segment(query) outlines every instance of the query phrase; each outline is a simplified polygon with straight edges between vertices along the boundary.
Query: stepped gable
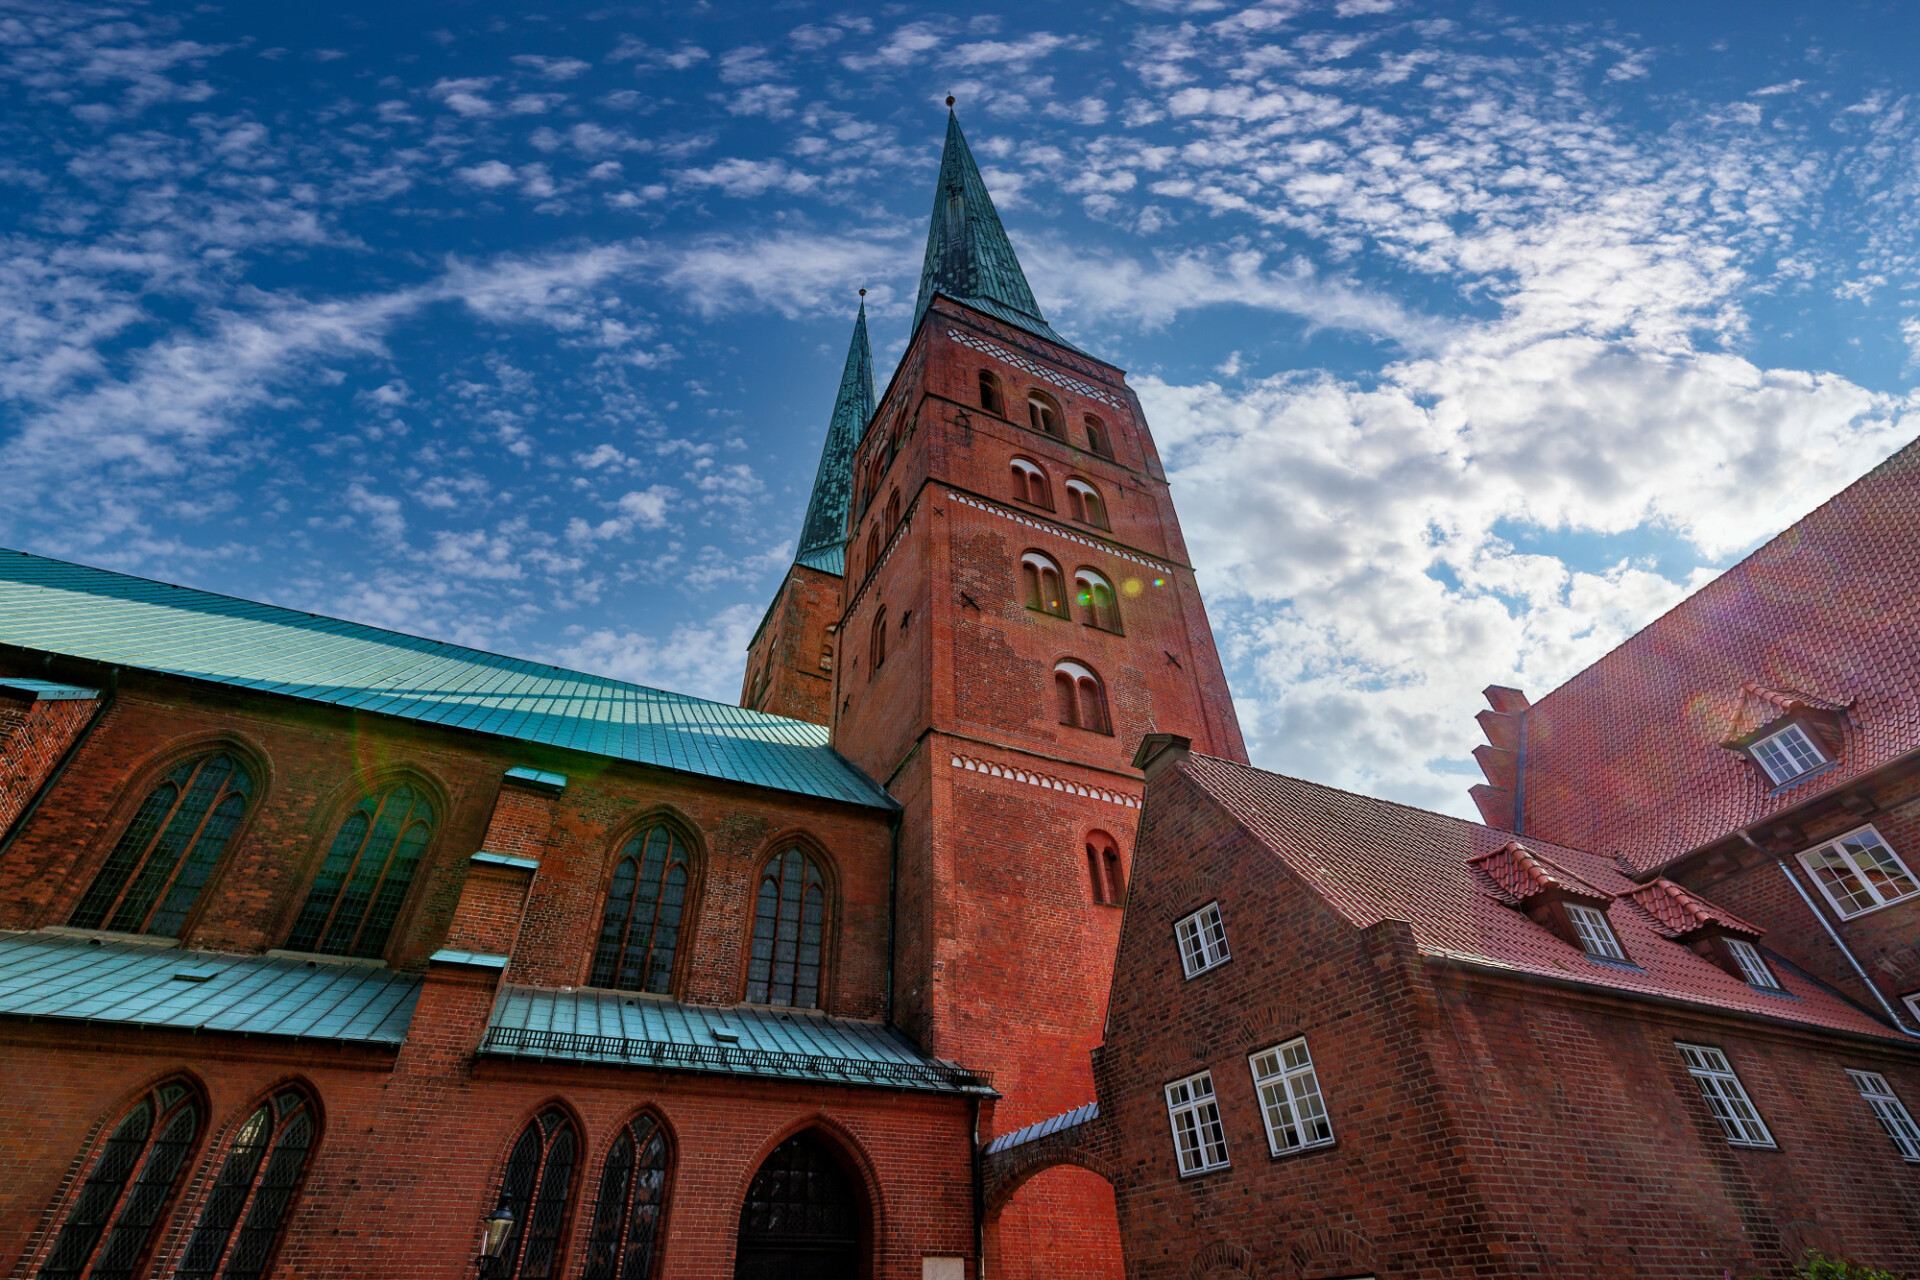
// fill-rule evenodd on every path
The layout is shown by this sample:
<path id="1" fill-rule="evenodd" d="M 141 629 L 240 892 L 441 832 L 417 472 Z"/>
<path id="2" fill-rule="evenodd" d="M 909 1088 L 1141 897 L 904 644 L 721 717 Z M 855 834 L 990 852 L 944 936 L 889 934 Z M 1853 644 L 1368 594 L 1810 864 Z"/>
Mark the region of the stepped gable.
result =
<path id="1" fill-rule="evenodd" d="M 1358 929 L 1391 919 L 1406 921 L 1422 954 L 1513 972 L 1898 1041 L 1903 1037 L 1786 965 L 1776 971 L 1790 1000 L 1756 990 L 1671 938 L 1650 912 L 1617 900 L 1607 907 L 1608 919 L 1634 967 L 1596 961 L 1517 910 L 1476 876 L 1473 862 L 1499 853 L 1513 841 L 1510 833 L 1468 821 L 1371 798 L 1195 753 L 1180 768 L 1333 909 Z M 1529 838 L 1527 848 L 1593 889 L 1619 900 L 1640 887 L 1607 857 Z"/>
<path id="2" fill-rule="evenodd" d="M 844 575 L 848 514 L 852 493 L 852 460 L 876 405 L 872 357 L 864 301 L 858 313 L 807 510 L 795 558 L 797 563 L 836 576 Z"/>

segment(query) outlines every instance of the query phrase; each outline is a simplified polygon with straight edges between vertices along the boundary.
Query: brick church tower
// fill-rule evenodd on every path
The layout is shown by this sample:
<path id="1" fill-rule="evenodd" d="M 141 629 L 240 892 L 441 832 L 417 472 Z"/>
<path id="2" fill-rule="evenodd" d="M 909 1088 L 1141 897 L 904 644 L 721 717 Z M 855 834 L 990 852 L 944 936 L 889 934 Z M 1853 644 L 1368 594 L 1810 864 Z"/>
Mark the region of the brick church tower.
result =
<path id="1" fill-rule="evenodd" d="M 857 323 L 799 554 L 750 653 L 747 703 L 832 725 L 834 745 L 901 802 L 896 875 L 893 1017 L 931 1052 L 992 1072 L 1002 1096 L 984 1139 L 1073 1109 L 1094 1098 L 1089 1053 L 1100 1041 L 1142 784 L 1130 761 L 1144 733 L 1177 732 L 1206 753 L 1244 761 L 1243 741 L 1162 469 L 1140 405 L 1119 369 L 1074 347 L 1043 318 L 956 120 L 950 114 L 910 341 L 884 397 L 872 405 L 864 309 Z M 1120 1274 L 1110 1189 L 1094 1174 L 1064 1167 L 1038 1176 L 1003 1206 L 988 1205 L 990 1275 Z M 833 681 L 825 716 L 812 711 L 822 676 Z M 820 517 L 843 510 L 845 523 L 829 534 Z"/>

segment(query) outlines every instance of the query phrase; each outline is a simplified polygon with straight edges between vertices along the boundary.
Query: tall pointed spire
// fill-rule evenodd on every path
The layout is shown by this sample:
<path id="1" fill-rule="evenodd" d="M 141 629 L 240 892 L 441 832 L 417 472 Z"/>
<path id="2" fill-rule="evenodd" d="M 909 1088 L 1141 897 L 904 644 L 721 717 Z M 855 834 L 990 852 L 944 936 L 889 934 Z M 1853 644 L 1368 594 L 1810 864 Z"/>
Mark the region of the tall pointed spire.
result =
<path id="1" fill-rule="evenodd" d="M 950 111 L 914 318 L 916 330 L 936 292 L 1061 345 L 1071 346 L 1046 324 L 954 114 Z"/>
<path id="2" fill-rule="evenodd" d="M 855 325 L 802 531 L 795 562 L 835 575 L 844 574 L 844 551 L 847 539 L 846 525 L 852 487 L 852 458 L 875 408 L 876 400 L 871 352 L 863 299 Z"/>

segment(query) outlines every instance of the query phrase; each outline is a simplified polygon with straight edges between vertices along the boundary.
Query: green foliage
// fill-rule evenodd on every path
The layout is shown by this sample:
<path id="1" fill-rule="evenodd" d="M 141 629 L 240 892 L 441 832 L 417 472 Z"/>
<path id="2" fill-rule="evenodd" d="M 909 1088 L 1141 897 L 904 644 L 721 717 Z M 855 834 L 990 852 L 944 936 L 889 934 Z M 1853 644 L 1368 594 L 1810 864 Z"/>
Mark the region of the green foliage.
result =
<path id="1" fill-rule="evenodd" d="M 1829 1259 L 1816 1250 L 1809 1249 L 1796 1269 L 1796 1275 L 1803 1280 L 1901 1280 L 1893 1272 L 1841 1259 Z"/>

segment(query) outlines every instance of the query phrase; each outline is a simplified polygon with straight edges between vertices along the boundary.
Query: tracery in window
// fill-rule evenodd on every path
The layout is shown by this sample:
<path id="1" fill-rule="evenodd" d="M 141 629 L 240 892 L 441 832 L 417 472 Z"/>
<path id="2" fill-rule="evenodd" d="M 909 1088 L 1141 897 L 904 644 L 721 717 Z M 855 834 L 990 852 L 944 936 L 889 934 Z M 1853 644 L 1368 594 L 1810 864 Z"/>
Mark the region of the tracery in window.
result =
<path id="1" fill-rule="evenodd" d="M 175 767 L 144 799 L 67 923 L 72 926 L 178 937 L 199 896 L 246 811 L 253 784 L 248 772 L 229 754 L 217 753 L 189 760 Z"/>
<path id="2" fill-rule="evenodd" d="M 509 1157 L 503 1174 L 498 1202 L 512 1212 L 513 1222 L 498 1258 L 483 1269 L 483 1280 L 543 1280 L 556 1274 L 580 1141 L 569 1117 L 557 1107 L 550 1107 L 527 1124 Z"/>
<path id="3" fill-rule="evenodd" d="M 1055 665 L 1056 698 L 1059 723 L 1103 734 L 1112 733 L 1102 681 L 1092 670 L 1072 660 L 1063 660 Z"/>
<path id="4" fill-rule="evenodd" d="M 120 1120 L 95 1159 L 38 1276 L 39 1280 L 78 1280 L 84 1273 L 92 1280 L 130 1280 L 143 1261 L 156 1226 L 171 1199 L 199 1132 L 201 1113 L 198 1097 L 184 1082 L 164 1083 L 143 1096 Z"/>
<path id="5" fill-rule="evenodd" d="M 588 1244 L 583 1280 L 651 1280 L 658 1270 L 660 1233 L 668 1201 L 671 1155 L 664 1130 L 653 1115 L 643 1115 L 621 1127 L 609 1150 L 600 1184 Z"/>
<path id="6" fill-rule="evenodd" d="M 1113 454 L 1111 443 L 1105 424 L 1096 416 L 1088 415 L 1083 419 L 1089 450 L 1101 456 L 1111 458 Z"/>
<path id="7" fill-rule="evenodd" d="M 1061 439 L 1065 438 L 1064 418 L 1057 402 L 1043 392 L 1033 391 L 1029 393 L 1028 404 L 1030 424 L 1033 429 Z"/>
<path id="8" fill-rule="evenodd" d="M 404 784 L 361 800 L 341 823 L 286 945 L 291 950 L 376 958 L 382 956 L 436 821 L 431 805 L 415 786 Z"/>
<path id="9" fill-rule="evenodd" d="M 676 952 L 690 877 L 690 862 L 686 846 L 676 830 L 660 823 L 642 831 L 627 842 L 616 862 L 590 977 L 590 986 L 671 994 Z"/>
<path id="10" fill-rule="evenodd" d="M 314 1143 L 316 1126 L 312 1101 L 302 1089 L 289 1086 L 260 1104 L 237 1131 L 173 1280 L 255 1280 L 265 1272 Z"/>
<path id="11" fill-rule="evenodd" d="M 1063 576 L 1058 566 L 1052 559 L 1037 551 L 1029 551 L 1022 555 L 1021 569 L 1026 607 L 1064 618 L 1069 616 L 1068 606 Z"/>
<path id="12" fill-rule="evenodd" d="M 1064 483 L 1068 494 L 1070 517 L 1076 521 L 1104 529 L 1109 527 L 1105 506 L 1101 497 L 1091 484 L 1078 478 L 1071 478 Z"/>
<path id="13" fill-rule="evenodd" d="M 1000 417 L 1006 417 L 1005 400 L 1000 381 L 994 373 L 984 369 L 979 372 L 978 379 L 979 394 L 981 407 L 988 412 Z"/>
<path id="14" fill-rule="evenodd" d="M 1014 484 L 1015 499 L 1049 511 L 1053 509 L 1050 487 L 1045 471 L 1029 459 L 1016 457 L 1011 460 L 1010 466 Z"/>
<path id="15" fill-rule="evenodd" d="M 883 605 L 877 612 L 870 633 L 870 660 L 869 679 L 878 670 L 885 661 L 886 651 L 886 611 Z"/>
<path id="16" fill-rule="evenodd" d="M 1093 831 L 1086 837 L 1085 848 L 1093 902 L 1104 905 L 1118 905 L 1124 901 L 1125 889 L 1119 852 L 1112 837 L 1103 832 Z"/>
<path id="17" fill-rule="evenodd" d="M 775 856 L 763 870 L 757 893 L 756 912 L 747 991 L 747 1002 L 806 1008 L 818 1008 L 826 913 L 826 885 L 819 867 L 803 849 L 794 846 Z"/>
<path id="18" fill-rule="evenodd" d="M 1083 624 L 1118 633 L 1121 629 L 1117 606 L 1117 597 L 1111 584 L 1097 571 L 1084 567 L 1076 570 L 1074 576 L 1075 600 L 1079 610 Z"/>

